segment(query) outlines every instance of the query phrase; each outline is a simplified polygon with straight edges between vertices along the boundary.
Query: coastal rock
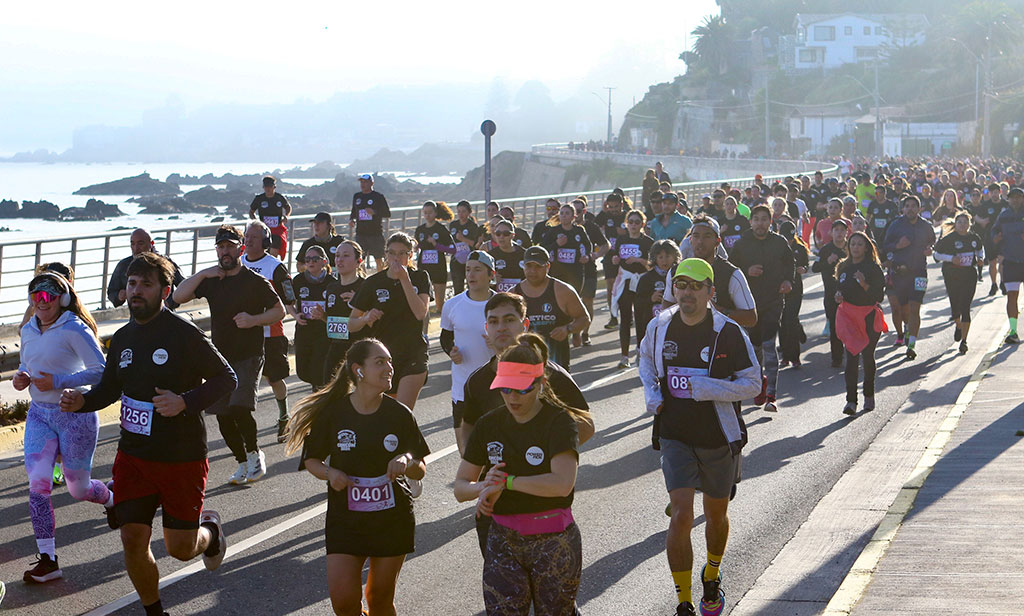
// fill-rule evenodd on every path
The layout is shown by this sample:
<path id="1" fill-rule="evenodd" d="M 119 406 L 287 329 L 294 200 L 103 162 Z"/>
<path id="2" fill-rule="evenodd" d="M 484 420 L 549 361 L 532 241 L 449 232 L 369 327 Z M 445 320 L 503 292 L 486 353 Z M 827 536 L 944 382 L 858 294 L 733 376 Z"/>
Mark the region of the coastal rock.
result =
<path id="1" fill-rule="evenodd" d="M 19 203 L 16 201 L 6 199 L 1 201 L 0 202 L 0 219 L 9 219 L 18 217 L 18 213 L 20 208 Z"/>
<path id="2" fill-rule="evenodd" d="M 175 197 L 171 198 L 154 198 L 140 199 L 139 202 L 143 207 L 139 214 L 154 214 L 158 215 L 191 213 L 197 213 L 213 215 L 218 214 L 217 209 L 212 206 L 192 203 L 181 197 Z"/>
<path id="3" fill-rule="evenodd" d="M 253 196 L 249 191 L 233 190 L 224 190 L 216 189 L 211 186 L 205 186 L 199 189 L 191 191 L 183 195 L 184 199 L 193 204 L 199 205 L 220 206 L 237 206 L 241 205 L 247 207 L 251 201 Z"/>
<path id="4" fill-rule="evenodd" d="M 323 161 L 307 168 L 295 167 L 288 170 L 275 172 L 278 179 L 283 178 L 331 178 L 342 172 L 343 168 L 332 161 Z"/>
<path id="5" fill-rule="evenodd" d="M 37 202 L 23 201 L 18 217 L 21 218 L 33 218 L 56 219 L 60 217 L 60 209 L 57 205 L 44 200 Z"/>
<path id="6" fill-rule="evenodd" d="M 63 220 L 104 220 L 108 218 L 116 217 L 126 215 L 115 205 L 111 204 L 107 204 L 100 200 L 94 199 L 89 199 L 85 207 L 73 207 L 62 210 L 60 215 Z"/>
<path id="7" fill-rule="evenodd" d="M 143 196 L 168 195 L 176 195 L 181 192 L 178 185 L 162 182 L 151 177 L 147 171 L 139 175 L 104 183 L 97 184 L 81 188 L 73 194 L 80 195 L 138 195 Z"/>

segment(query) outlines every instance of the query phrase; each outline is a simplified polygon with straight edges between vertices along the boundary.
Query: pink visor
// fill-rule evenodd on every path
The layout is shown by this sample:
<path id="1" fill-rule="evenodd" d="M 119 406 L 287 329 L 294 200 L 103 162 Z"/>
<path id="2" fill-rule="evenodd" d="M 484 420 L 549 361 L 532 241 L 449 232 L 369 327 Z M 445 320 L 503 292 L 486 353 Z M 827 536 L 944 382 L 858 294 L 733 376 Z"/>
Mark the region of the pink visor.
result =
<path id="1" fill-rule="evenodd" d="M 528 388 L 537 378 L 544 375 L 544 364 L 529 364 L 510 362 L 498 362 L 497 367 L 497 373 L 489 389 L 507 388 L 521 390 Z"/>

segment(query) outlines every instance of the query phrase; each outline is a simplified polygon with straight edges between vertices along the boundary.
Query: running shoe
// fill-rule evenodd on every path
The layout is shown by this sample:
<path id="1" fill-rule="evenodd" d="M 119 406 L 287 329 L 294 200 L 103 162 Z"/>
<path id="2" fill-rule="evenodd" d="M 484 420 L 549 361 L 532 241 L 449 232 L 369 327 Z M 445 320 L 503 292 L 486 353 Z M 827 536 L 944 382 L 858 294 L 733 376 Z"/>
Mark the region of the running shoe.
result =
<path id="1" fill-rule="evenodd" d="M 959 354 L 962 355 L 966 354 L 968 351 L 968 346 L 965 340 L 960 343 L 959 350 Z"/>
<path id="2" fill-rule="evenodd" d="M 995 296 L 998 291 L 998 285 L 997 285 L 993 283 L 990 288 L 988 295 L 990 297 Z"/>
<path id="3" fill-rule="evenodd" d="M 617 329 L 619 327 L 619 323 L 617 318 L 613 316 L 604 327 L 604 329 L 609 330 Z"/>
<path id="4" fill-rule="evenodd" d="M 1000 282 L 999 287 L 1002 294 L 1003 296 L 1007 295 L 1007 290 L 1004 282 Z"/>
<path id="5" fill-rule="evenodd" d="M 766 402 L 763 409 L 767 412 L 773 413 L 778 412 L 778 407 L 776 403 L 776 397 L 773 395 L 766 395 Z"/>
<path id="6" fill-rule="evenodd" d="M 266 473 L 266 466 L 264 451 L 260 450 L 255 452 L 248 452 L 246 465 L 247 467 L 247 475 L 246 482 L 251 483 L 261 479 Z"/>
<path id="7" fill-rule="evenodd" d="M 0 604 L 2 604 L 2 602 L 5 596 L 6 592 L 6 587 L 4 582 L 0 580 Z"/>
<path id="8" fill-rule="evenodd" d="M 955 327 L 954 330 L 954 335 L 953 337 L 955 342 L 959 342 L 961 340 L 962 336 L 962 332 L 959 327 Z"/>
<path id="9" fill-rule="evenodd" d="M 794 359 L 792 363 L 792 368 L 797 369 L 801 368 L 802 364 L 801 360 L 799 358 L 795 359 Z"/>
<path id="10" fill-rule="evenodd" d="M 782 360 L 780 363 L 779 368 L 781 369 L 790 367 L 791 363 L 789 360 Z"/>
<path id="11" fill-rule="evenodd" d="M 52 559 L 48 554 L 39 554 L 39 558 L 31 564 L 35 566 L 24 573 L 23 579 L 27 583 L 43 583 L 58 579 L 62 577 L 62 572 L 58 564 L 56 556 Z"/>
<path id="12" fill-rule="evenodd" d="M 908 360 L 915 360 L 917 356 L 916 351 L 913 347 L 908 347 L 905 355 Z"/>
<path id="13" fill-rule="evenodd" d="M 244 462 L 239 464 L 238 469 L 228 478 L 228 483 L 234 485 L 240 485 L 246 483 L 247 479 L 248 469 L 248 465 Z"/>
<path id="14" fill-rule="evenodd" d="M 620 369 L 627 369 L 631 367 L 630 361 L 628 357 L 623 357 L 620 361 L 618 365 L 619 370 Z"/>
<path id="15" fill-rule="evenodd" d="M 762 386 L 761 391 L 754 399 L 754 404 L 758 406 L 764 405 L 766 401 L 766 393 L 767 379 L 763 375 L 762 380 Z"/>
<path id="16" fill-rule="evenodd" d="M 586 347 L 592 346 L 592 342 L 590 336 L 588 332 L 584 332 L 582 335 L 582 344 L 585 348 Z"/>
<path id="17" fill-rule="evenodd" d="M 216 528 L 218 540 L 218 551 L 212 555 L 203 552 L 203 560 L 205 568 L 210 571 L 216 570 L 220 565 L 225 556 L 228 544 L 226 536 L 223 530 L 220 514 L 213 510 L 204 510 L 201 515 L 200 524 L 209 524 Z"/>
<path id="18" fill-rule="evenodd" d="M 411 497 L 413 498 L 417 498 L 421 495 L 423 490 L 422 481 L 413 479 L 406 477 L 407 480 Z"/>
<path id="19" fill-rule="evenodd" d="M 61 486 L 65 485 L 65 480 L 62 465 L 58 463 L 59 464 L 55 464 L 53 471 L 53 486 Z"/>
<path id="20" fill-rule="evenodd" d="M 848 416 L 852 416 L 856 414 L 856 402 L 847 402 L 843 410 L 843 414 Z"/>
<path id="21" fill-rule="evenodd" d="M 696 616 L 695 610 L 692 604 L 688 602 L 684 602 L 679 604 L 676 609 L 675 616 Z"/>
<path id="22" fill-rule="evenodd" d="M 107 520 L 108 526 L 111 530 L 116 530 L 121 526 L 117 518 L 114 507 L 108 507 L 104 506 L 105 515 Z M 106 483 L 107 489 L 113 491 L 113 481 L 108 481 Z"/>
<path id="23" fill-rule="evenodd" d="M 287 439 L 287 430 L 288 420 L 278 420 L 277 441 L 279 443 L 284 443 Z"/>
<path id="24" fill-rule="evenodd" d="M 721 581 L 721 574 L 714 580 L 708 581 L 704 579 L 703 573 L 706 566 L 702 570 L 701 577 L 703 585 L 703 596 L 699 603 L 699 608 L 701 616 L 718 616 L 722 613 L 724 606 L 724 592 L 720 589 Z"/>
<path id="25" fill-rule="evenodd" d="M 875 401 L 873 397 L 865 397 L 864 405 L 863 410 L 866 412 L 874 411 L 875 407 Z"/>
<path id="26" fill-rule="evenodd" d="M 905 344 L 905 340 L 903 336 L 899 334 L 896 341 L 895 346 L 902 346 Z"/>
<path id="27" fill-rule="evenodd" d="M 1006 337 L 1004 341 L 1007 344 L 1019 344 L 1020 340 L 1016 332 L 1012 332 Z"/>

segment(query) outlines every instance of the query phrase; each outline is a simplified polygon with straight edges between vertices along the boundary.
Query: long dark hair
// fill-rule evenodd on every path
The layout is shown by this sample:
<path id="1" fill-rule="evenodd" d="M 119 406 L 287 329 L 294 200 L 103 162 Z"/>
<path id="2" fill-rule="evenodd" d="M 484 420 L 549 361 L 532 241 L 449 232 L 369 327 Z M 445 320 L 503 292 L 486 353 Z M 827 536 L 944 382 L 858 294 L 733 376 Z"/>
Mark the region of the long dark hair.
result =
<path id="1" fill-rule="evenodd" d="M 854 233 L 847 239 L 846 252 L 846 256 L 836 264 L 836 270 L 837 274 L 843 272 L 852 262 L 850 245 L 853 239 L 858 237 L 864 240 L 868 248 L 866 258 L 870 260 L 880 267 L 881 265 L 878 255 L 877 249 L 873 241 L 863 232 L 859 231 Z"/>
<path id="2" fill-rule="evenodd" d="M 513 344 L 502 352 L 499 357 L 499 361 L 503 361 L 535 365 L 540 364 L 545 364 L 545 377 L 550 377 L 550 371 L 547 367 L 548 351 L 547 346 L 543 338 L 536 333 L 528 332 L 518 336 Z M 539 396 L 540 400 L 554 407 L 564 409 L 574 421 L 589 420 L 591 416 L 588 410 L 574 408 L 559 399 L 550 387 L 550 382 L 543 385 Z"/>
<path id="3" fill-rule="evenodd" d="M 384 347 L 383 343 L 374 338 L 365 338 L 352 343 L 343 361 L 330 381 L 322 388 L 301 399 L 292 409 L 292 415 L 287 426 L 288 441 L 286 447 L 286 454 L 291 454 L 302 449 L 303 443 L 317 417 L 332 403 L 351 393 L 355 385 L 354 366 L 365 362 L 375 345 Z"/>

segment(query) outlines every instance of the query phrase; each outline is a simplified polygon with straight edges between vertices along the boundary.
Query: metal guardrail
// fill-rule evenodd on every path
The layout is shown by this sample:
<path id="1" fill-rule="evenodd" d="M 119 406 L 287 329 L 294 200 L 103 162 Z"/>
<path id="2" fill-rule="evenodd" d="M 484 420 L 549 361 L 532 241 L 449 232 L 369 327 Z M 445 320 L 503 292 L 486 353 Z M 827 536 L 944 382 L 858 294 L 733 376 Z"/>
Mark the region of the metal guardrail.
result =
<path id="1" fill-rule="evenodd" d="M 130 231 L 111 232 L 54 239 L 26 240 L 0 243 L 0 324 L 18 323 L 26 307 L 26 286 L 39 264 L 55 260 L 70 264 L 75 270 L 75 289 L 85 305 L 91 310 L 111 308 L 105 290 L 116 263 L 130 254 Z M 227 220 L 218 223 L 148 230 L 161 253 L 175 261 L 185 275 L 190 275 L 216 262 L 212 241 L 215 230 L 222 224 L 246 225 L 249 220 Z M 502 206 L 513 206 L 517 224 L 531 230 L 533 225 L 544 216 L 546 200 L 553 198 L 564 202 L 584 194 L 591 203 L 601 203 L 611 189 L 499 199 Z M 294 259 L 293 252 L 303 240 L 310 237 L 312 215 L 296 215 L 288 219 L 288 252 L 284 262 L 290 269 Z M 404 231 L 411 233 L 422 220 L 421 206 L 392 207 L 392 217 L 385 233 Z M 753 183 L 753 177 L 721 178 L 715 181 L 676 183 L 674 189 L 688 193 L 692 201 L 695 195 L 709 192 L 725 181 L 741 189 Z M 828 176 L 838 176 L 838 167 L 825 163 L 814 163 L 815 167 L 806 171 L 820 170 Z M 622 189 L 633 203 L 641 201 L 642 187 Z M 471 201 L 477 220 L 482 220 L 487 205 L 482 201 Z M 338 230 L 345 231 L 349 211 L 331 212 L 343 221 Z M 766 181 L 784 177 L 789 174 L 764 175 Z M 200 239 L 208 239 L 209 244 L 202 244 Z"/>

